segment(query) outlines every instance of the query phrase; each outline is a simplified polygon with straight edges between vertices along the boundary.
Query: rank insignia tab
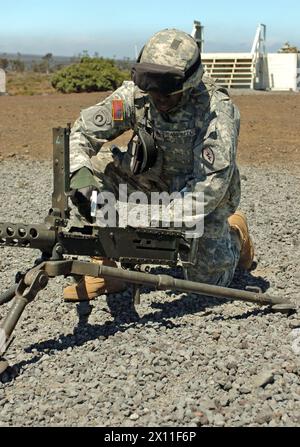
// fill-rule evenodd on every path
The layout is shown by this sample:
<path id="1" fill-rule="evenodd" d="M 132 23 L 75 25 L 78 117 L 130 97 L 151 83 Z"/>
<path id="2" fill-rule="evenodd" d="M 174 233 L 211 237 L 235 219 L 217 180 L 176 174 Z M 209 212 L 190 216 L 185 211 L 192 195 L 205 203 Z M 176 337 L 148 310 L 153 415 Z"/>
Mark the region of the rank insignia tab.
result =
<path id="1" fill-rule="evenodd" d="M 124 101 L 122 100 L 113 100 L 112 103 L 112 119 L 115 121 L 123 121 L 124 119 Z"/>

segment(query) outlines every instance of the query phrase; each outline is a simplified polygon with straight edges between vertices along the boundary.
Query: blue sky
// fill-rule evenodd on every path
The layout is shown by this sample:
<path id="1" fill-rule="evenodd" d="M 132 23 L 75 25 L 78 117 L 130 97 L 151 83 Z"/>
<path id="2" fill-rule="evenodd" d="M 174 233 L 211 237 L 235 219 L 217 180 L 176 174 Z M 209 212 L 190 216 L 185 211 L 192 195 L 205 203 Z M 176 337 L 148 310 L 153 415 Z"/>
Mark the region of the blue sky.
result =
<path id="1" fill-rule="evenodd" d="M 174 27 L 190 33 L 192 29 L 194 20 L 199 20 L 204 26 L 204 51 L 250 51 L 257 26 L 261 22 L 267 25 L 267 47 L 269 51 L 277 51 L 286 40 L 300 48 L 300 1 L 288 0 L 283 1 L 267 0 L 253 0 L 249 2 L 234 0 L 215 0 L 203 2 L 194 0 L 152 0 L 144 2 L 140 0 L 127 1 L 113 0 L 90 0 L 85 2 L 81 0 L 0 0 L 0 52 L 12 52 L 43 54 L 50 52 L 56 55 L 73 56 L 87 49 L 90 54 L 97 52 L 104 57 L 135 57 L 135 53 L 152 34 L 161 29 Z"/>

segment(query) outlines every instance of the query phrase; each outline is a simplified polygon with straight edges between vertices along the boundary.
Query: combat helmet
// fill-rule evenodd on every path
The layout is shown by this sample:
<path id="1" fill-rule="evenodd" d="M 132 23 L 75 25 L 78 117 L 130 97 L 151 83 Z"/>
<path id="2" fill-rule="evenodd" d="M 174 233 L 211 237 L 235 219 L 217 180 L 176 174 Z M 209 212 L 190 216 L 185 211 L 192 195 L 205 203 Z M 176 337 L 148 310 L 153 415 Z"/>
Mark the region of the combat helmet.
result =
<path id="1" fill-rule="evenodd" d="M 200 83 L 203 75 L 203 69 L 200 52 L 197 44 L 193 37 L 182 31 L 175 29 L 165 29 L 158 32 L 152 36 L 142 49 L 136 63 L 132 69 L 132 79 L 138 87 L 145 91 L 155 90 L 167 95 L 195 87 Z"/>

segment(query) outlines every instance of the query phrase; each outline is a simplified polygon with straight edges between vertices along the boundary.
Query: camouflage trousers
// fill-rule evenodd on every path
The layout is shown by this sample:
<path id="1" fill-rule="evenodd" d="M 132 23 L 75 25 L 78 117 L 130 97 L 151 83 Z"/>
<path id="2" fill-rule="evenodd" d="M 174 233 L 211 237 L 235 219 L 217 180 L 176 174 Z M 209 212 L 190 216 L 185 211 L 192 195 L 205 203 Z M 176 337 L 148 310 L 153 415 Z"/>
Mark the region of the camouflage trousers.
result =
<path id="1" fill-rule="evenodd" d="M 235 231 L 230 229 L 228 224 L 224 226 L 224 231 L 215 238 L 202 236 L 199 241 L 197 260 L 196 265 L 188 269 L 188 278 L 193 281 L 202 282 L 222 286 L 227 286 L 231 283 L 240 255 L 241 245 L 239 237 Z"/>
<path id="2" fill-rule="evenodd" d="M 240 255 L 241 245 L 239 237 L 236 232 L 229 227 L 227 219 L 235 210 L 229 207 L 225 197 L 220 206 L 204 220 L 204 232 L 203 236 L 199 238 L 199 242 L 195 265 L 187 269 L 188 280 L 222 286 L 227 286 L 231 283 Z M 99 187 L 101 191 L 107 191 L 112 192 L 117 197 L 119 185 L 123 183 L 127 184 L 128 194 L 133 192 L 140 191 L 150 195 L 151 191 L 159 191 L 164 190 L 165 185 L 156 178 L 141 174 L 137 176 L 129 176 L 114 166 L 109 154 L 106 159 L 105 153 L 100 157 L 93 157 L 92 160 L 95 174 L 99 181 Z M 76 221 L 87 223 L 74 207 L 73 210 L 73 216 Z"/>

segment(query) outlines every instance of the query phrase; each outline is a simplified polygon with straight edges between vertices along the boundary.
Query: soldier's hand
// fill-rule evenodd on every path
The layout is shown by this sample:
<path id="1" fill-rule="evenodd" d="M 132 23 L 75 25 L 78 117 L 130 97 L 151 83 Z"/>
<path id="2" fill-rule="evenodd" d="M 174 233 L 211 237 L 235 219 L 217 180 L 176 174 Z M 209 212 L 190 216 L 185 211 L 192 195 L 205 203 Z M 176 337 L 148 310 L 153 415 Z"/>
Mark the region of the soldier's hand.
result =
<path id="1" fill-rule="evenodd" d="M 70 197 L 73 204 L 77 207 L 80 214 L 84 216 L 87 220 L 91 221 L 91 197 L 94 190 L 99 190 L 99 185 L 96 179 L 92 173 L 88 168 L 84 167 L 80 169 L 72 176 L 70 184 L 71 192 Z"/>
<path id="2" fill-rule="evenodd" d="M 122 171 L 129 176 L 133 174 L 131 168 L 132 158 L 131 154 L 127 151 L 123 152 L 115 145 L 110 148 L 112 154 L 114 166 Z"/>
<path id="3" fill-rule="evenodd" d="M 94 186 L 86 186 L 88 187 L 77 189 L 72 189 L 71 192 L 70 196 L 73 203 L 73 204 L 77 205 L 82 202 L 90 202 L 91 200 L 92 193 L 95 188 Z"/>

